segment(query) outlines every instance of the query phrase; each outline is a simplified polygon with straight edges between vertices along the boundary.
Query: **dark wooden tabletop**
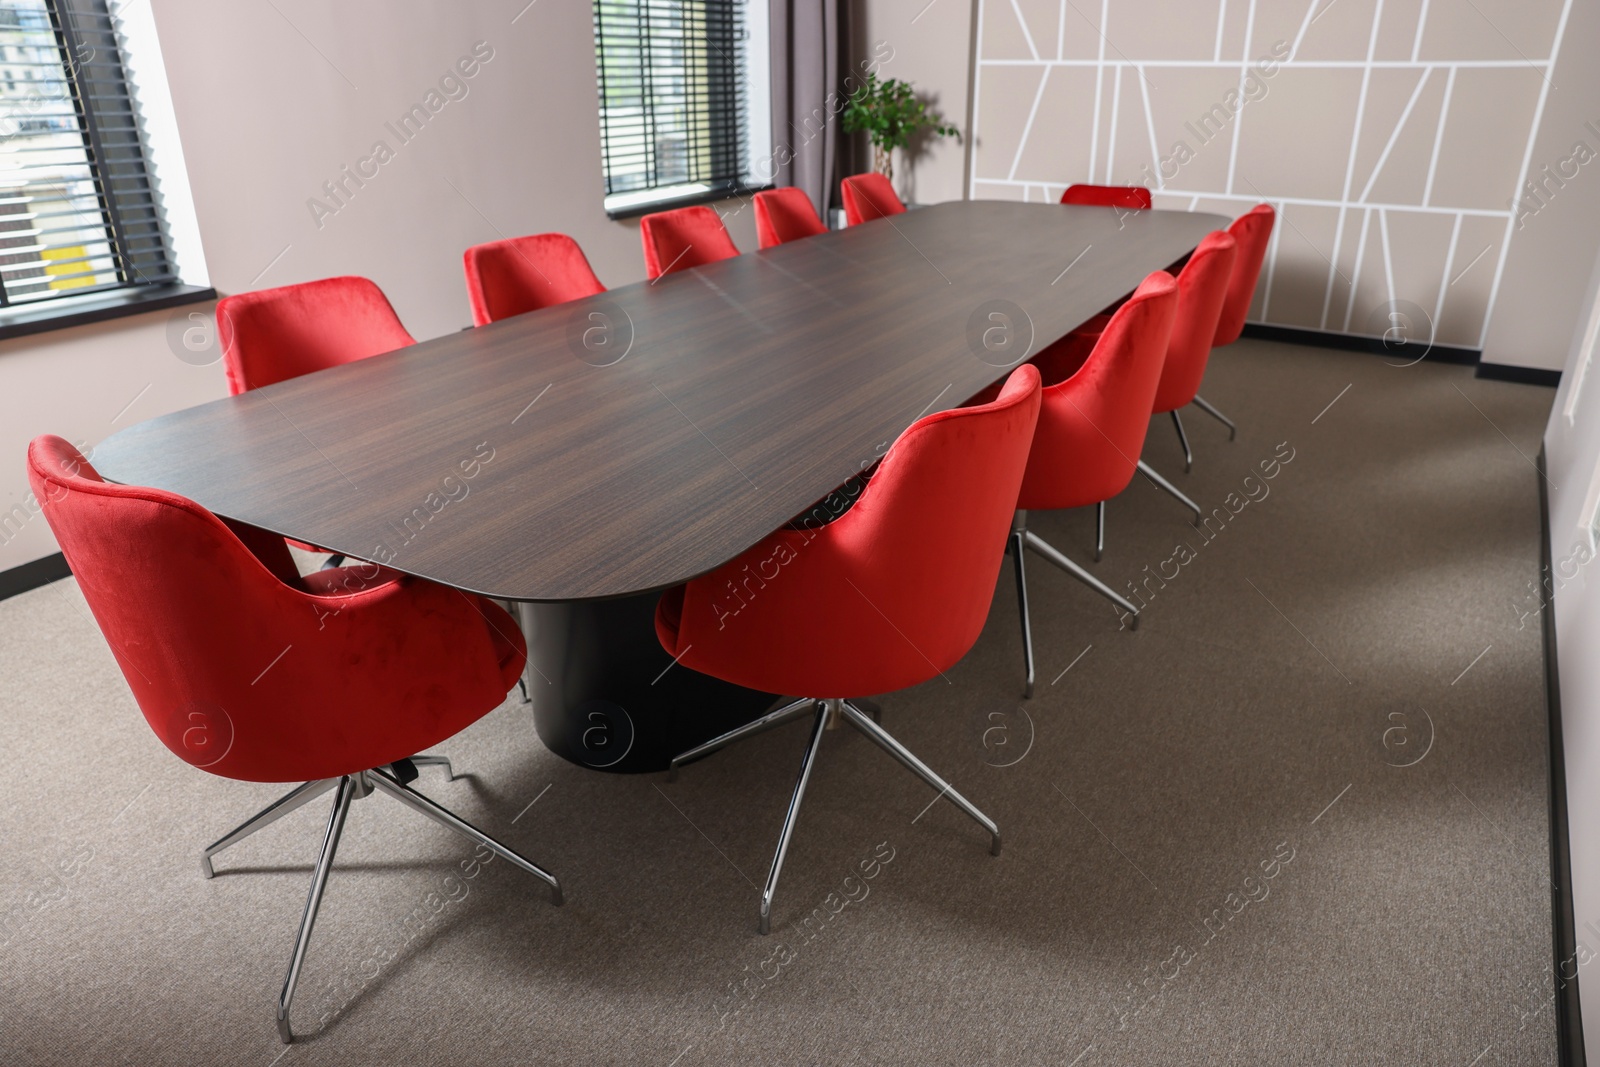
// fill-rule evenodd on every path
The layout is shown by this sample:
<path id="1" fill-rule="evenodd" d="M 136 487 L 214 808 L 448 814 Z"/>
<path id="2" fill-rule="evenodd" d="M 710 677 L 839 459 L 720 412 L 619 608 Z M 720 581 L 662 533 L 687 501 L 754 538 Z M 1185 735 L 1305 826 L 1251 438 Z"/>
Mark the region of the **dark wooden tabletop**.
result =
<path id="1" fill-rule="evenodd" d="M 225 516 L 473 592 L 528 602 L 603 598 L 666 588 L 725 562 L 801 512 L 881 454 L 892 439 L 923 414 L 956 406 L 998 378 L 1030 355 L 1132 290 L 1147 273 L 1175 263 L 1227 219 L 1215 215 L 979 201 L 944 204 L 712 264 L 159 417 L 118 433 L 96 448 L 92 461 L 108 479 L 174 490 Z"/>

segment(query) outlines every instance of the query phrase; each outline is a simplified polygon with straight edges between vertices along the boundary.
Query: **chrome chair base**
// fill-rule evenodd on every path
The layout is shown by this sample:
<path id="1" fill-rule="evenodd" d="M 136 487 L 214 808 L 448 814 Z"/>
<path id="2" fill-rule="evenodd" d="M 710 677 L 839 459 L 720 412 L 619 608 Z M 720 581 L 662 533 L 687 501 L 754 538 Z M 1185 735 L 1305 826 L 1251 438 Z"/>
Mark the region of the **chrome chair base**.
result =
<path id="1" fill-rule="evenodd" d="M 1194 404 L 1202 410 L 1227 426 L 1230 432 L 1229 441 L 1236 440 L 1237 427 L 1230 419 L 1211 404 L 1197 394 L 1194 398 Z"/>
<path id="2" fill-rule="evenodd" d="M 1031 698 L 1034 689 L 1035 667 L 1025 575 L 1024 548 L 1030 549 L 1118 606 L 1130 617 L 1129 629 L 1138 629 L 1140 609 L 1034 533 L 1026 529 L 1026 511 L 1017 511 L 1014 518 L 1010 549 L 1016 574 L 1025 666 L 1024 698 Z"/>
<path id="3" fill-rule="evenodd" d="M 1171 495 L 1192 511 L 1197 522 L 1202 514 L 1200 507 L 1172 484 L 1141 459 L 1137 464 L 1138 470 L 1148 478 L 1151 482 Z"/>
<path id="4" fill-rule="evenodd" d="M 1185 457 L 1185 473 L 1190 473 L 1192 469 L 1192 453 L 1185 429 L 1178 411 L 1174 409 L 1170 414 L 1178 436 Z"/>
<path id="5" fill-rule="evenodd" d="M 786 723 L 807 713 L 816 703 L 814 699 L 802 698 L 775 710 L 682 753 L 669 762 L 668 782 L 676 781 L 682 766 L 703 758 L 736 741 L 753 736 Z"/>
<path id="6" fill-rule="evenodd" d="M 1198 522 L 1202 516 L 1201 509 L 1190 498 L 1141 459 L 1137 464 L 1137 470 L 1157 486 L 1177 499 L 1194 513 L 1194 521 Z M 1094 559 L 1096 563 L 1102 559 L 1105 537 L 1105 519 L 1107 502 L 1103 501 L 1096 505 L 1097 513 L 1097 532 Z"/>
<path id="7" fill-rule="evenodd" d="M 858 729 L 987 830 L 991 836 L 991 854 L 998 856 L 1001 851 L 1001 837 L 997 825 L 888 733 L 876 720 L 876 716 L 862 709 L 866 701 L 804 698 L 694 748 L 672 760 L 672 776 L 682 764 L 701 758 L 737 740 L 750 736 L 799 717 L 809 710 L 815 714 L 809 740 L 781 830 L 774 858 L 759 901 L 758 934 L 770 934 L 772 903 L 809 779 L 826 729 L 831 718 L 846 722 Z"/>
<path id="8" fill-rule="evenodd" d="M 352 802 L 380 790 L 421 814 L 491 850 L 495 854 L 550 885 L 553 905 L 563 904 L 563 894 L 557 878 L 416 791 L 390 771 L 394 767 L 369 770 L 339 778 L 309 782 L 299 786 L 204 850 L 201 863 L 204 876 L 214 878 L 213 856 L 332 789 L 336 795 L 308 894 L 306 905 L 277 1008 L 276 1021 L 282 1043 L 289 1044 L 295 1040 L 289 1019 L 290 1008 L 331 868 Z M 442 766 L 453 780 L 454 776 L 449 760 L 442 756 L 418 756 L 406 761 L 415 766 Z"/>

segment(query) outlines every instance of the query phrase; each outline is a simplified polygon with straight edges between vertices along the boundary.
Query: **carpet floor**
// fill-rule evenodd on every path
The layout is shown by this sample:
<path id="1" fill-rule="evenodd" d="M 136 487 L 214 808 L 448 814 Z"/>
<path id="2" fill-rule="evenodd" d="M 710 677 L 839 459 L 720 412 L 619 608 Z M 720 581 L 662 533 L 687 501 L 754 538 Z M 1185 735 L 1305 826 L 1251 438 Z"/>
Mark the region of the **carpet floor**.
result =
<path id="1" fill-rule="evenodd" d="M 1155 419 L 1144 456 L 1216 517 L 1202 536 L 1175 501 L 1141 479 L 1110 506 L 1106 558 L 1093 569 L 1119 590 L 1136 581 L 1148 607 L 1138 631 L 1122 630 L 1111 606 L 1036 557 L 1028 561 L 1039 674 L 1037 696 L 1022 702 L 1016 601 L 1008 561 L 981 641 L 949 677 L 881 698 L 884 725 L 1001 824 L 1006 850 L 991 858 L 986 834 L 853 730 L 827 734 L 776 901 L 772 936 L 755 935 L 757 901 L 808 728 L 787 725 L 686 769 L 681 778 L 598 774 L 549 755 L 514 699 L 442 747 L 466 778 L 425 771 L 419 788 L 560 875 L 568 903 L 555 909 L 539 884 L 380 796 L 354 805 L 294 1006 L 301 1042 L 281 1047 L 271 1019 L 328 809 L 319 800 L 223 854 L 214 881 L 199 874 L 199 849 L 283 791 L 213 778 L 174 759 L 150 733 L 70 578 L 0 603 L 0 843 L 0 1061 L 9 1064 L 585 1064 L 1254 1065 L 1554 1063 L 1546 732 L 1539 620 L 1537 451 L 1552 391 L 1475 379 L 1470 369 L 1246 340 L 1214 355 L 1205 395 L 1240 423 L 1238 441 L 1198 410 L 1186 415 L 1197 467 L 1187 476 L 1168 420 Z M 1093 512 L 1032 515 L 1031 528 L 1080 562 L 1092 559 Z"/>

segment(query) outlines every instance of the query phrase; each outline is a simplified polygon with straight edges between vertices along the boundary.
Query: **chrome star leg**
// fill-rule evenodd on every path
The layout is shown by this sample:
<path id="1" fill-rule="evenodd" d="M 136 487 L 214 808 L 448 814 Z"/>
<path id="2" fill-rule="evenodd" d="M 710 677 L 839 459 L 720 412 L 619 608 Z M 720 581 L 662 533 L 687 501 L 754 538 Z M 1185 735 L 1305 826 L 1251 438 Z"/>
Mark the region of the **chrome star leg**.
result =
<path id="1" fill-rule="evenodd" d="M 1196 521 L 1203 515 L 1199 506 L 1141 459 L 1138 463 L 1138 470 L 1155 484 L 1177 499 L 1194 513 Z"/>
<path id="2" fill-rule="evenodd" d="M 1128 627 L 1137 630 L 1140 609 L 1050 545 L 1032 531 L 1025 531 L 1026 546 L 1037 552 L 1047 560 L 1068 573 L 1120 607 L 1133 618 Z"/>
<path id="3" fill-rule="evenodd" d="M 1198 395 L 1196 395 L 1193 402 L 1204 411 L 1221 422 L 1229 428 L 1230 434 L 1230 441 L 1236 439 L 1237 427 L 1229 418 L 1208 402 Z"/>
<path id="4" fill-rule="evenodd" d="M 818 701 L 816 714 L 808 745 L 785 818 L 774 857 L 759 904 L 758 932 L 763 936 L 770 932 L 771 905 L 808 782 L 830 713 L 830 705 L 837 705 L 838 701 Z M 862 719 L 870 723 L 870 719 L 863 715 Z"/>
<path id="5" fill-rule="evenodd" d="M 279 1000 L 276 1019 L 281 1040 L 286 1044 L 292 1043 L 293 1035 L 289 1020 L 290 1007 L 323 894 L 351 803 L 357 791 L 356 780 L 349 775 L 336 780 L 338 786 L 335 801 L 311 884 L 299 933 Z"/>
<path id="6" fill-rule="evenodd" d="M 297 787 L 205 849 L 201 859 L 202 873 L 207 879 L 214 878 L 213 857 L 220 852 L 313 800 L 338 784 L 339 779 L 326 779 L 306 783 Z"/>
<path id="7" fill-rule="evenodd" d="M 1021 525 L 1025 513 L 1019 512 L 1016 525 L 1011 536 L 1011 554 L 1013 559 L 1016 581 L 1025 669 L 1024 698 L 1032 698 L 1035 676 L 1034 656 L 1031 638 L 1031 626 L 1026 583 L 1024 555 L 1027 533 Z"/>
<path id="8" fill-rule="evenodd" d="M 998 856 L 1001 851 L 1001 836 L 996 824 L 880 726 L 848 702 L 844 702 L 842 712 L 850 722 L 941 794 L 991 833 L 991 854 Z"/>
<path id="9" fill-rule="evenodd" d="M 1185 459 L 1185 472 L 1189 473 L 1192 469 L 1192 454 L 1190 445 L 1179 413 L 1175 408 L 1170 414 L 1183 450 Z"/>
<path id="10" fill-rule="evenodd" d="M 684 752 L 670 761 L 668 776 L 669 782 L 676 780 L 681 766 L 698 760 L 734 742 L 760 733 L 784 724 L 807 713 L 816 702 L 813 698 L 801 698 Z"/>
<path id="11" fill-rule="evenodd" d="M 559 906 L 563 903 L 563 894 L 559 883 L 555 876 L 487 835 L 477 828 L 421 794 L 401 783 L 387 772 L 380 769 L 367 772 L 367 776 L 373 786 L 421 814 L 457 833 L 493 851 L 496 855 L 548 884 L 552 892 L 552 903 Z"/>

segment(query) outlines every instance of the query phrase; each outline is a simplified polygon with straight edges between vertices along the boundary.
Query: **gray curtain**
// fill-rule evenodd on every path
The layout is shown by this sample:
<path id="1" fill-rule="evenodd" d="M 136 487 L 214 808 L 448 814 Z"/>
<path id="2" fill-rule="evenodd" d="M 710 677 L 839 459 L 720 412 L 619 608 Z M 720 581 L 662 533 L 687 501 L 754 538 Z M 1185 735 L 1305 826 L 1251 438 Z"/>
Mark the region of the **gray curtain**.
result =
<path id="1" fill-rule="evenodd" d="M 840 17 L 849 14 L 849 0 L 770 0 L 771 30 L 774 185 L 799 187 L 807 193 L 825 219 L 836 185 L 836 164 L 843 102 L 838 94 L 840 56 L 844 46 Z"/>

